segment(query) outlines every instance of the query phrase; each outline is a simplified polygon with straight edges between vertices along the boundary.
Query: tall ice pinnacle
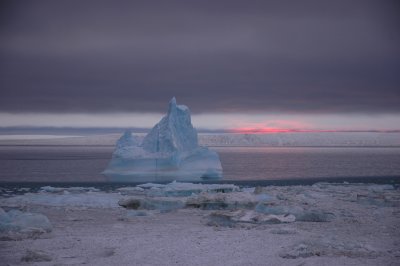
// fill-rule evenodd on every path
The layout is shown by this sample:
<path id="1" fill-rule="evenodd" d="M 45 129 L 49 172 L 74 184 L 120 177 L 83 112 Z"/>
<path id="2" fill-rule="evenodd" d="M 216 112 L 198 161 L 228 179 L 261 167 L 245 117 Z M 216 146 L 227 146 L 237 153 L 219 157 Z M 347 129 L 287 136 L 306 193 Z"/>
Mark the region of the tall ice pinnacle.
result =
<path id="1" fill-rule="evenodd" d="M 175 109 L 177 105 L 176 100 L 176 98 L 174 97 L 170 100 L 169 105 L 168 113 L 169 113 L 174 109 Z"/>
<path id="2" fill-rule="evenodd" d="M 149 152 L 171 152 L 180 151 L 178 152 L 193 150 L 198 146 L 197 132 L 191 123 L 190 109 L 183 105 L 177 105 L 175 97 L 169 102 L 169 107 L 167 115 L 163 117 L 159 123 L 155 125 L 148 135 L 144 139 L 142 143 L 143 149 Z"/>
<path id="3" fill-rule="evenodd" d="M 114 180 L 131 181 L 170 181 L 175 180 L 186 181 L 194 181 L 203 179 L 218 178 L 222 178 L 222 169 L 218 154 L 207 148 L 198 146 L 198 141 L 197 132 L 191 123 L 191 117 L 189 108 L 184 105 L 178 105 L 174 96 L 169 102 L 167 114 L 160 120 L 143 139 L 142 143 L 135 142 L 130 132 L 126 132 L 118 142 L 111 161 L 108 168 L 102 173 Z"/>

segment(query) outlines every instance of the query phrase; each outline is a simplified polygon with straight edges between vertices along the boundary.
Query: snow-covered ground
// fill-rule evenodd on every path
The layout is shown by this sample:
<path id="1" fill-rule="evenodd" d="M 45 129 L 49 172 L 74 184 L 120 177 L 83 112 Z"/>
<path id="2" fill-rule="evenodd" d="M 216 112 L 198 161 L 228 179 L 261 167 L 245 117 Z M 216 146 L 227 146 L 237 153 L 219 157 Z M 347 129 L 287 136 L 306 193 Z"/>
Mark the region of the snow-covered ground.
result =
<path id="1" fill-rule="evenodd" d="M 147 184 L 134 187 L 124 187 L 108 193 L 92 188 L 61 188 L 45 187 L 37 193 L 27 193 L 23 195 L 0 198 L 0 206 L 4 211 L 0 213 L 0 254 L 2 265 L 24 265 L 28 262 L 33 262 L 37 265 L 74 265 L 78 264 L 97 265 L 397 265 L 400 258 L 400 190 L 392 185 L 318 183 L 312 186 L 300 186 L 243 188 L 233 185 L 209 185 L 172 183 L 167 185 Z M 31 225 L 23 217 L 36 217 L 31 213 L 45 215 L 51 224 L 35 234 L 23 234 L 26 230 L 41 226 L 36 223 Z M 15 209 L 22 210 L 15 217 Z"/>

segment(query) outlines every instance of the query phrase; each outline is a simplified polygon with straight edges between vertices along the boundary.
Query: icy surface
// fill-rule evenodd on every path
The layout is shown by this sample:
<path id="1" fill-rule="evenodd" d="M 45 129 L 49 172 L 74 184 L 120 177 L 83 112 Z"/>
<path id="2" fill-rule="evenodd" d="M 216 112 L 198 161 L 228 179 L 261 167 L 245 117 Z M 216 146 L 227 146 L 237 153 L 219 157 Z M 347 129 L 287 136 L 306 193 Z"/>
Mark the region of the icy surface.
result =
<path id="1" fill-rule="evenodd" d="M 28 249 L 26 252 L 26 253 L 21 259 L 22 262 L 45 262 L 50 261 L 53 259 L 45 252 L 41 251 L 37 251 Z"/>
<path id="2" fill-rule="evenodd" d="M 145 137 L 141 143 L 135 139 L 129 131 L 125 132 L 123 136 L 118 140 L 112 159 L 107 168 L 103 173 L 113 181 L 157 181 L 155 182 L 176 180 L 185 181 L 192 181 L 206 179 L 216 179 L 222 177 L 222 167 L 219 157 L 217 153 L 205 147 L 200 147 L 198 144 L 197 132 L 191 123 L 191 118 L 189 109 L 183 105 L 177 105 L 175 98 L 170 101 L 167 115 L 161 119 Z"/>
<path id="3" fill-rule="evenodd" d="M 161 184 L 145 183 L 147 184 L 138 185 L 138 187 L 143 188 L 147 188 L 146 194 L 153 196 L 190 196 L 194 194 L 198 194 L 204 192 L 215 193 L 220 192 L 224 192 L 224 193 L 228 192 L 239 191 L 239 187 L 235 185 L 229 184 L 202 184 L 184 183 L 175 181 L 165 185 Z"/>
<path id="4" fill-rule="evenodd" d="M 142 147 L 147 151 L 154 153 L 158 152 L 165 153 L 191 151 L 197 148 L 198 146 L 197 132 L 193 127 L 191 123 L 191 118 L 189 109 L 183 105 L 177 105 L 175 97 L 170 102 L 168 112 L 166 116 L 162 118 L 160 122 L 153 127 L 153 128 L 145 138 L 142 143 Z"/>
<path id="5" fill-rule="evenodd" d="M 1 199 L 0 203 L 6 206 L 14 207 L 18 206 L 37 205 L 59 207 L 70 207 L 89 208 L 87 207 L 96 208 L 114 208 L 118 206 L 117 202 L 120 198 L 120 195 L 116 193 L 92 192 L 85 192 L 82 190 L 78 193 L 71 193 L 67 191 L 60 193 L 49 192 L 31 193 L 26 193 L 26 194 L 9 198 Z"/>
<path id="6" fill-rule="evenodd" d="M 80 189 L 54 188 L 7 198 L 0 198 L 0 206 L 6 210 L 19 208 L 42 213 L 48 217 L 53 225 L 52 233 L 39 239 L 1 242 L 0 256 L 4 265 L 18 265 L 22 261 L 47 261 L 37 254 L 44 252 L 52 263 L 40 265 L 74 265 L 78 264 L 97 265 L 218 265 L 222 263 L 226 265 L 397 265 L 400 254 L 400 236 L 398 228 L 400 221 L 400 192 L 398 186 L 388 185 L 318 183 L 312 186 L 274 186 L 250 188 L 242 188 L 231 185 L 210 185 L 173 183 L 164 185 L 150 183 L 135 187 L 126 187 L 107 193 Z M 8 219 L 8 213 L 0 210 L 0 219 Z M 199 251 L 207 256 L 199 256 Z M 155 249 L 158 256 L 153 256 Z"/>
<path id="7" fill-rule="evenodd" d="M 11 210 L 7 212 L 0 208 L 0 238 L 12 238 L 10 239 L 21 238 L 32 237 L 52 230 L 52 226 L 50 222 L 47 217 L 41 214 L 32 213 L 28 212 L 23 212 L 19 210 Z"/>
<path id="8" fill-rule="evenodd" d="M 73 193 L 92 192 L 98 192 L 99 190 L 93 187 L 61 187 L 43 186 L 45 187 L 41 187 L 40 190 L 41 192 L 58 193 Z"/>
<path id="9" fill-rule="evenodd" d="M 253 211 L 243 210 L 230 211 L 232 212 L 224 211 L 219 211 L 215 212 L 210 215 L 210 219 L 208 225 L 213 226 L 225 226 L 232 227 L 239 223 L 265 224 L 290 223 L 295 221 L 295 217 L 292 215 L 279 215 L 269 214 L 267 215 L 258 213 Z"/>
<path id="10" fill-rule="evenodd" d="M 166 212 L 183 208 L 185 207 L 185 200 L 183 199 L 167 197 L 145 197 L 143 198 L 132 197 L 128 198 L 123 198 L 117 203 L 121 206 L 131 210 L 156 210 L 162 212 Z"/>
<path id="11" fill-rule="evenodd" d="M 373 250 L 367 245 L 358 242 L 352 241 L 344 242 L 336 240 L 323 240 L 319 239 L 315 240 L 310 241 L 306 241 L 295 244 L 288 247 L 283 250 L 279 255 L 283 258 L 287 259 L 291 259 L 306 258 L 316 256 L 326 256 L 337 257 L 344 256 L 352 258 L 357 258 L 362 257 L 371 259 L 376 258 L 380 255 L 377 251 Z"/>

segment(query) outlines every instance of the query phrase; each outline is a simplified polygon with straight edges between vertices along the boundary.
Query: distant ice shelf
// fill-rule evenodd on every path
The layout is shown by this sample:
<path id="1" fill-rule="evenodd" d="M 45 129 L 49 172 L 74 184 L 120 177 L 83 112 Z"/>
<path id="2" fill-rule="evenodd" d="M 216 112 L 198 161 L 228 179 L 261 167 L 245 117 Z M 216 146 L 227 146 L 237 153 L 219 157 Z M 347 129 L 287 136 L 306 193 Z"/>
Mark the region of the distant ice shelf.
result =
<path id="1" fill-rule="evenodd" d="M 117 142 L 116 147 L 109 165 L 103 173 L 112 181 L 159 182 L 163 182 L 176 180 L 181 181 L 198 181 L 206 179 L 217 179 L 222 178 L 222 168 L 218 153 L 207 148 L 199 146 L 197 132 L 191 123 L 191 115 L 188 107 L 184 105 L 177 105 L 175 98 L 172 98 L 169 104 L 168 113 L 152 129 L 142 140 L 132 135 L 131 131 L 126 131 L 123 135 Z"/>
<path id="2" fill-rule="evenodd" d="M 27 135 L 16 134 L 12 135 L 0 135 L 0 141 L 5 140 L 42 140 L 55 139 L 72 138 L 81 137 L 83 136 L 71 135 L 39 135 L 41 134 L 35 135 Z"/>

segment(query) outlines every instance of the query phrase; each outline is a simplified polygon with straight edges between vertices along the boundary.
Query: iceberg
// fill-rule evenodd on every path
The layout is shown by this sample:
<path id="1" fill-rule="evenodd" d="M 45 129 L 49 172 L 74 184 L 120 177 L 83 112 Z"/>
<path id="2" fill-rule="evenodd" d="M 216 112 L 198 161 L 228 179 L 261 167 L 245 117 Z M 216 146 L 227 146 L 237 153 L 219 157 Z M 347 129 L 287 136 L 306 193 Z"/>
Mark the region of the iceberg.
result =
<path id="1" fill-rule="evenodd" d="M 141 142 L 133 136 L 130 131 L 126 131 L 118 141 L 110 163 L 103 173 L 106 176 L 112 181 L 127 182 L 146 182 L 150 181 L 157 182 L 167 182 L 175 180 L 180 181 L 197 181 L 222 178 L 222 168 L 218 153 L 207 148 L 199 146 L 197 132 L 191 122 L 191 117 L 189 108 L 184 105 L 177 105 L 175 97 L 169 102 L 168 113 L 151 130 L 144 138 Z"/>

